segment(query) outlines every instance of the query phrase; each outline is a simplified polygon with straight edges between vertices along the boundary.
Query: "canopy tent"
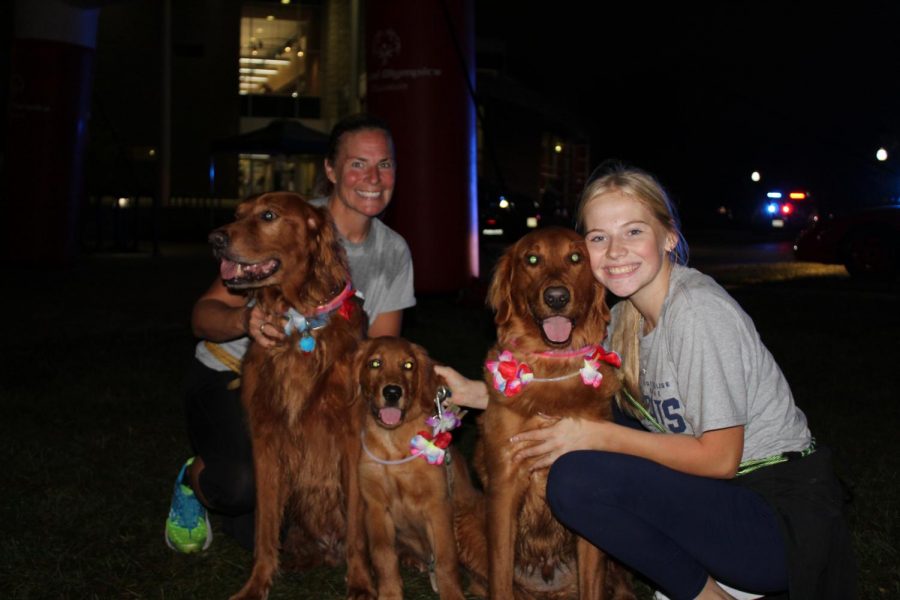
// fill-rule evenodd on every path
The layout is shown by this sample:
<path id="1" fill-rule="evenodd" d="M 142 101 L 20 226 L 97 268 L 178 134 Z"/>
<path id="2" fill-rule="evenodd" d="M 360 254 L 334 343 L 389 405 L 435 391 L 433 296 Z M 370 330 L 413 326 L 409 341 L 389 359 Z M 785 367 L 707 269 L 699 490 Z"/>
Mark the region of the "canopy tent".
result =
<path id="1" fill-rule="evenodd" d="M 213 152 L 233 152 L 247 154 L 291 155 L 325 155 L 328 145 L 329 136 L 325 134 L 305 126 L 297 121 L 285 119 L 278 119 L 273 121 L 263 128 L 227 138 L 215 141 L 211 145 Z"/>

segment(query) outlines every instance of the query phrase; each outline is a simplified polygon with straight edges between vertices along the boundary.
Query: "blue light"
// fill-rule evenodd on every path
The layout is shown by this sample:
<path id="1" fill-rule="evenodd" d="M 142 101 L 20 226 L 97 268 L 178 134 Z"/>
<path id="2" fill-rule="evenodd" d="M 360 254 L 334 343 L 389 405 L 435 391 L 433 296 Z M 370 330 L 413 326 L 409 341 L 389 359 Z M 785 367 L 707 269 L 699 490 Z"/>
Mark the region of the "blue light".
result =
<path id="1" fill-rule="evenodd" d="M 774 192 L 769 192 L 767 193 L 767 197 L 773 199 L 780 199 L 782 198 L 782 194 L 781 192 L 773 191 Z"/>
<path id="2" fill-rule="evenodd" d="M 774 214 L 778 212 L 779 207 L 777 203 L 769 203 L 766 207 L 766 211 L 770 214 Z"/>

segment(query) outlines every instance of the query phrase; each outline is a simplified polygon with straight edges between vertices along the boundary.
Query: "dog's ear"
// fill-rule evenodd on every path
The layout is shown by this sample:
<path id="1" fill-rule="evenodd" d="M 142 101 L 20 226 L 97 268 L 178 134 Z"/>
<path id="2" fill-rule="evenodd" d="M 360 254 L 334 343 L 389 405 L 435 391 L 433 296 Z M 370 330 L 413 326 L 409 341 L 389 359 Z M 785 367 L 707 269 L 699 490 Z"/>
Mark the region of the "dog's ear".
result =
<path id="1" fill-rule="evenodd" d="M 364 371 L 366 367 L 366 362 L 370 352 L 373 340 L 367 339 L 361 341 L 354 352 L 341 358 L 337 361 L 346 363 L 347 367 L 346 375 L 350 390 L 350 403 L 353 404 L 362 398 L 362 386 Z"/>
<path id="2" fill-rule="evenodd" d="M 592 277 L 593 283 L 592 305 L 587 314 L 585 322 L 585 330 L 588 336 L 588 342 L 593 343 L 600 343 L 605 338 L 610 320 L 610 310 L 606 302 L 606 288 L 600 283 Z"/>
<path id="3" fill-rule="evenodd" d="M 497 262 L 488 291 L 487 300 L 488 304 L 495 312 L 495 322 L 498 326 L 507 323 L 512 315 L 512 289 L 513 265 L 518 243 L 506 251 Z"/>
<path id="4" fill-rule="evenodd" d="M 424 348 L 416 344 L 411 344 L 416 365 L 415 391 L 418 401 L 427 414 L 434 413 L 434 398 L 438 387 L 441 383 L 440 379 L 434 371 L 434 363 Z"/>
<path id="5" fill-rule="evenodd" d="M 365 339 L 360 341 L 355 352 L 350 356 L 351 376 L 354 381 L 362 381 L 364 370 L 366 366 L 365 364 L 370 352 L 374 339 Z"/>
<path id="6" fill-rule="evenodd" d="M 345 252 L 340 242 L 335 225 L 327 209 L 309 206 L 311 210 L 306 220 L 307 230 L 311 245 L 312 269 L 312 281 L 321 286 L 321 293 L 325 295 L 332 293 L 334 289 L 343 285 L 349 274 Z"/>

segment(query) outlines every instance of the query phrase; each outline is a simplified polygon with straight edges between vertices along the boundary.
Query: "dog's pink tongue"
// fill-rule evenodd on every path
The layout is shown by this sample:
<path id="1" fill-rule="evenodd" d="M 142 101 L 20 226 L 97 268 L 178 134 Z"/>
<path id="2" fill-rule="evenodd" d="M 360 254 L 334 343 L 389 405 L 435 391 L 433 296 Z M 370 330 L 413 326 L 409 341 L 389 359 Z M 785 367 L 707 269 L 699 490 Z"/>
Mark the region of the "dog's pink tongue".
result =
<path id="1" fill-rule="evenodd" d="M 220 275 L 223 280 L 230 280 L 235 278 L 239 271 L 239 266 L 236 262 L 223 258 L 220 264 Z"/>
<path id="2" fill-rule="evenodd" d="M 570 320 L 564 317 L 557 316 L 547 318 L 543 321 L 542 326 L 545 335 L 550 341 L 560 343 L 566 342 L 570 337 L 572 329 L 572 324 Z"/>
<path id="3" fill-rule="evenodd" d="M 393 425 L 399 423 L 403 412 L 399 409 L 391 407 L 386 407 L 379 410 L 379 417 L 382 422 L 388 425 Z"/>

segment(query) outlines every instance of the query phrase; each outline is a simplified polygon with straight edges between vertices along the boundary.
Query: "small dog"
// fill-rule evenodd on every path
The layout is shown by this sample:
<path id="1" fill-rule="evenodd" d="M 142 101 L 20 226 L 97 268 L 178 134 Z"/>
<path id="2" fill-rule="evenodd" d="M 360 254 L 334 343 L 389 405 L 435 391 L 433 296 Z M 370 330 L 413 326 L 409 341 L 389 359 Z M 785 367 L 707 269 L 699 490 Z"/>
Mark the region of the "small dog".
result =
<path id="1" fill-rule="evenodd" d="M 353 372 L 358 381 L 358 404 L 364 412 L 359 472 L 370 555 L 377 579 L 378 598 L 400 600 L 403 596 L 399 556 L 410 557 L 418 563 L 433 564 L 433 585 L 443 600 L 464 598 L 459 575 L 459 563 L 477 568 L 485 563 L 486 552 L 483 531 L 483 498 L 473 486 L 463 457 L 449 445 L 450 430 L 458 425 L 460 414 L 442 409 L 442 380 L 433 372 L 433 363 L 423 348 L 404 339 L 384 337 L 363 341 L 355 354 Z"/>
<path id="2" fill-rule="evenodd" d="M 496 310 L 497 344 L 489 351 L 485 374 L 490 394 L 489 405 L 479 419 L 480 434 L 474 462 L 486 490 L 490 598 L 513 598 L 514 582 L 541 598 L 603 598 L 607 592 L 616 599 L 633 598 L 629 581 L 622 569 L 591 544 L 571 533 L 553 518 L 544 498 L 547 470 L 530 472 L 528 463 L 514 463 L 508 439 L 516 433 L 544 425 L 539 413 L 599 420 L 611 418 L 611 402 L 620 385 L 613 368 L 618 356 L 605 353 L 599 345 L 605 338 L 609 315 L 604 288 L 592 275 L 584 242 L 574 231 L 550 227 L 531 232 L 509 248 L 499 260 L 488 294 L 489 304 Z"/>
<path id="3" fill-rule="evenodd" d="M 295 193 L 266 193 L 239 205 L 234 222 L 209 234 L 216 256 L 221 259 L 221 276 L 228 288 L 250 290 L 258 304 L 272 313 L 285 315 L 287 340 L 269 349 L 252 342 L 244 359 L 242 371 L 242 400 L 247 412 L 252 443 L 257 493 L 254 566 L 249 579 L 233 599 L 266 598 L 279 563 L 279 538 L 285 513 L 290 521 L 285 550 L 295 566 L 305 568 L 322 563 L 334 565 L 348 561 L 348 597 L 363 599 L 374 598 L 374 589 L 368 569 L 358 487 L 359 422 L 353 418 L 349 368 L 336 360 L 353 352 L 362 336 L 366 316 L 353 296 L 344 254 L 328 212 L 311 206 Z"/>

